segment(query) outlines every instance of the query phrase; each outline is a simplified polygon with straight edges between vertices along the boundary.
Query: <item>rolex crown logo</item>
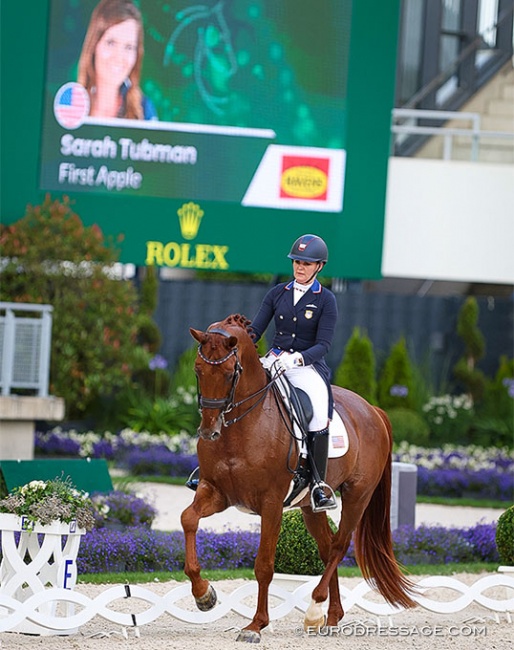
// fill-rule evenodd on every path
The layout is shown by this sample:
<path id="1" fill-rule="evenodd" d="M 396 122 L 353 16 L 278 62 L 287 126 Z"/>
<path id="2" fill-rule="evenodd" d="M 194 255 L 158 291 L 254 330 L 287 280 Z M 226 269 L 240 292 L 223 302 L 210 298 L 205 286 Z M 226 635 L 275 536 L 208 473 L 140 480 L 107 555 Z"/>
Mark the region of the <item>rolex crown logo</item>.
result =
<path id="1" fill-rule="evenodd" d="M 198 232 L 201 220 L 204 214 L 199 205 L 192 202 L 189 202 L 182 205 L 182 206 L 177 212 L 179 219 L 181 233 L 184 238 L 190 240 L 195 238 Z"/>

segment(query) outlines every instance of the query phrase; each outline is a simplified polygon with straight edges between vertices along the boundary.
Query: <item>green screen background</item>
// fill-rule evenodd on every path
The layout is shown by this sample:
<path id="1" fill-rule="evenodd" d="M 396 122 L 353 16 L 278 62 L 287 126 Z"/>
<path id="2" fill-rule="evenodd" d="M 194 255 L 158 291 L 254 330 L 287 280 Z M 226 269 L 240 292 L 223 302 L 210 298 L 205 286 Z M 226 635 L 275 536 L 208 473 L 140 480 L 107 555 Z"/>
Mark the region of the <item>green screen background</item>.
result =
<path id="1" fill-rule="evenodd" d="M 326 238 L 330 248 L 329 275 L 352 278 L 380 278 L 391 105 L 393 100 L 399 0 L 384 3 L 376 0 L 354 2 L 298 0 L 255 2 L 238 1 L 226 2 L 234 16 L 251 6 L 256 13 L 255 21 L 242 20 L 232 31 L 232 45 L 239 58 L 239 74 L 230 79 L 231 103 L 225 111 L 213 111 L 192 80 L 187 44 L 171 54 L 167 66 L 162 62 L 173 24 L 164 1 L 141 0 L 140 4 L 145 20 L 145 54 L 142 90 L 155 102 L 160 120 L 275 128 L 278 143 L 346 149 L 347 155 L 343 212 L 333 213 L 243 207 L 227 200 L 220 190 L 221 201 L 199 201 L 204 217 L 195 243 L 225 246 L 230 271 L 287 273 L 289 265 L 286 254 L 293 239 L 304 232 L 314 232 Z M 5 224 L 23 217 L 27 203 L 40 203 L 46 191 L 40 184 L 42 128 L 52 95 L 63 82 L 76 79 L 77 56 L 94 2 L 61 1 L 63 16 L 50 11 L 49 0 L 1 0 L 1 86 L 2 168 L 1 219 Z M 175 198 L 69 191 L 74 207 L 86 224 L 98 223 L 106 234 L 125 233 L 121 261 L 144 264 L 147 240 L 183 243 L 176 212 L 185 202 L 196 199 L 195 194 Z M 223 97 L 228 81 L 206 70 L 206 79 L 213 98 Z M 52 35 L 51 62 L 47 58 L 47 34 Z M 237 175 L 236 153 L 229 172 Z M 335 10 L 340 20 L 328 20 Z M 269 19 L 258 19 L 264 10 Z"/>

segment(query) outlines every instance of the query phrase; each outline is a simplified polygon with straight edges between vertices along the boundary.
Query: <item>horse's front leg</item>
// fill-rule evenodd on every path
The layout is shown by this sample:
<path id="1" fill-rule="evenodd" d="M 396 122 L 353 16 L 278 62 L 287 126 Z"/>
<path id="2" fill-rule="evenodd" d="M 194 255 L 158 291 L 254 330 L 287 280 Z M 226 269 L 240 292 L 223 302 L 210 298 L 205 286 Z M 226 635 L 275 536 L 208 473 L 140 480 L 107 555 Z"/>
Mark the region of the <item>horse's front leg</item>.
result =
<path id="1" fill-rule="evenodd" d="M 198 608 L 202 611 L 206 611 L 212 609 L 216 603 L 217 597 L 214 589 L 207 580 L 203 579 L 200 573 L 201 569 L 198 559 L 196 541 L 196 535 L 200 519 L 222 511 L 226 509 L 226 501 L 211 485 L 204 482 L 200 482 L 193 501 L 181 514 L 181 523 L 185 537 L 185 562 L 184 571 L 191 581 L 193 594 Z"/>
<path id="2" fill-rule="evenodd" d="M 261 530 L 260 543 L 254 566 L 254 570 L 258 585 L 258 596 L 256 612 L 250 624 L 242 629 L 236 640 L 259 644 L 261 636 L 259 632 L 269 624 L 268 600 L 269 592 L 269 586 L 273 578 L 276 548 L 282 519 L 282 499 L 274 499 L 275 503 L 261 512 Z"/>

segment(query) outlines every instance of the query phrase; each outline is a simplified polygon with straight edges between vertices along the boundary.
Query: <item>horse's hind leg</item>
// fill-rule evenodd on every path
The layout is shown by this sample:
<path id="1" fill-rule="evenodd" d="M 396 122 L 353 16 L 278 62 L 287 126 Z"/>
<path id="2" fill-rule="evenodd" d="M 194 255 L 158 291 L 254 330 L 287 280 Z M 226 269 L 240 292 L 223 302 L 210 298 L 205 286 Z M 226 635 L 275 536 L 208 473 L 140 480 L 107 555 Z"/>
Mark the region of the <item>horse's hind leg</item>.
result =
<path id="1" fill-rule="evenodd" d="M 191 581 L 193 595 L 198 608 L 202 611 L 206 611 L 212 609 L 216 603 L 217 597 L 214 589 L 207 580 L 203 579 L 200 574 L 201 568 L 198 560 L 196 542 L 196 535 L 200 519 L 225 509 L 224 500 L 209 486 L 202 484 L 198 489 L 192 504 L 185 509 L 181 516 L 181 522 L 185 537 L 185 562 L 184 571 Z"/>
<path id="2" fill-rule="evenodd" d="M 329 555 L 325 570 L 318 585 L 313 589 L 312 596 L 313 603 L 306 613 L 304 626 L 309 626 L 311 618 L 316 622 L 319 617 L 320 605 L 327 600 L 330 585 L 331 595 L 336 579 L 338 582 L 337 569 L 339 564 L 344 557 L 349 547 L 353 533 L 369 501 L 372 491 L 369 487 L 361 485 L 354 485 L 351 491 L 344 492 L 341 517 L 338 530 L 333 536 Z M 345 613 L 341 607 L 341 615 L 337 621 L 328 620 L 327 625 L 336 625 Z M 339 593 L 339 584 L 337 588 Z"/>
<path id="3" fill-rule="evenodd" d="M 326 513 L 313 513 L 310 507 L 302 510 L 306 527 L 308 531 L 316 540 L 320 556 L 325 566 L 326 566 L 329 560 L 332 542 L 334 535 L 329 525 Z M 329 584 L 329 605 L 327 615 L 326 625 L 330 627 L 335 627 L 343 617 L 344 613 L 341 602 L 337 570 L 332 573 Z M 320 628 L 325 622 L 324 617 L 320 612 L 320 608 L 315 606 L 315 614 L 306 621 L 306 626 Z"/>

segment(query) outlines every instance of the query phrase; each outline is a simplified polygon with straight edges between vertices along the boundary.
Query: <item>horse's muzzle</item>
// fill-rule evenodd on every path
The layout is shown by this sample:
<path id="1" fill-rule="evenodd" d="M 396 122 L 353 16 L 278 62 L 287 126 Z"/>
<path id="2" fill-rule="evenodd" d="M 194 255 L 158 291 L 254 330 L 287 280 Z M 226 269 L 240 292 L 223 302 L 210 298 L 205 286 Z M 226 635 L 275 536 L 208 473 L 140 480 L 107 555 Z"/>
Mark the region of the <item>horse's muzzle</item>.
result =
<path id="1" fill-rule="evenodd" d="M 221 436 L 221 431 L 217 431 L 203 430 L 199 428 L 197 431 L 200 438 L 204 440 L 208 440 L 213 441 L 217 439 Z"/>
<path id="2" fill-rule="evenodd" d="M 204 440 L 209 440 L 213 441 L 217 439 L 221 436 L 221 430 L 222 422 L 220 417 L 211 425 L 207 426 L 200 424 L 197 430 L 199 437 Z"/>

